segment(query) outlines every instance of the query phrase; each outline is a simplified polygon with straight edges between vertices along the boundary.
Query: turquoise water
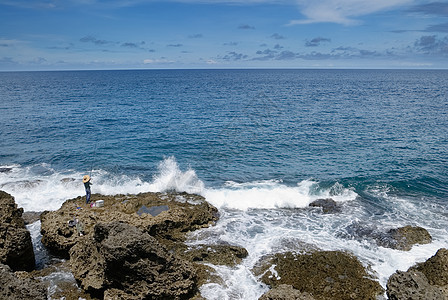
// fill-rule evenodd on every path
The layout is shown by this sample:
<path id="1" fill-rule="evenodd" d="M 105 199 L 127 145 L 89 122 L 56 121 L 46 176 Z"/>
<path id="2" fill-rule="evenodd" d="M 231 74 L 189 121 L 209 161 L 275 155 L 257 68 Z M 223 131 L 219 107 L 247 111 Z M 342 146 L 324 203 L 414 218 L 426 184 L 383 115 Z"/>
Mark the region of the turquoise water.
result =
<path id="1" fill-rule="evenodd" d="M 291 250 L 290 240 L 310 243 L 324 249 L 353 251 L 366 265 L 370 264 L 383 285 L 391 273 L 427 258 L 448 241 L 448 71 L 438 70 L 143 70 L 135 71 L 0 72 L 0 188 L 14 195 L 18 204 L 28 210 L 57 209 L 65 199 L 83 195 L 82 174 L 92 174 L 93 191 L 106 194 L 177 190 L 198 193 L 220 209 L 221 220 L 216 227 L 192 236 L 192 243 L 225 241 L 247 247 L 249 258 L 236 271 L 217 267 L 217 272 L 225 279 L 226 285 L 207 285 L 202 294 L 209 299 L 256 299 L 265 289 L 248 271 L 260 256 L 276 251 Z M 431 245 L 416 246 L 409 253 L 377 247 L 372 241 L 350 238 L 346 225 L 360 222 L 380 230 L 411 224 L 426 227 L 435 239 Z M 324 216 L 313 210 L 304 209 L 311 201 L 323 197 L 332 197 L 342 206 L 341 214 Z"/>

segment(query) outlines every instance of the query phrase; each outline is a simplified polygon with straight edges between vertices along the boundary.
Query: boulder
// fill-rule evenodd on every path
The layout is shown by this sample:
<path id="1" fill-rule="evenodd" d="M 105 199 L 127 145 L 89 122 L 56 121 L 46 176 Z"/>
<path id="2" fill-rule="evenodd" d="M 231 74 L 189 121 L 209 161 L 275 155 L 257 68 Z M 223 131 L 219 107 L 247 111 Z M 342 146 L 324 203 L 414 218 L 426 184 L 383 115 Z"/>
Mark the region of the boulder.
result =
<path id="1" fill-rule="evenodd" d="M 310 294 L 306 293 L 302 293 L 298 290 L 294 289 L 291 285 L 282 284 L 275 288 L 270 290 L 260 297 L 259 300 L 313 300 L 316 298 L 313 298 Z"/>
<path id="2" fill-rule="evenodd" d="M 184 241 L 186 232 L 209 226 L 218 220 L 218 210 L 206 202 L 203 197 L 185 193 L 143 193 L 136 195 L 127 195 L 105 196 L 96 194 L 92 195 L 92 202 L 100 199 L 104 201 L 104 207 L 91 207 L 85 204 L 85 197 L 80 197 L 66 201 L 59 210 L 41 213 L 41 222 L 42 243 L 52 252 L 63 257 L 68 257 L 68 251 L 84 236 L 92 237 L 95 225 L 99 223 L 107 223 L 117 221 L 123 222 L 137 227 L 155 237 L 160 241 Z M 78 223 L 75 227 L 76 219 Z"/>
<path id="3" fill-rule="evenodd" d="M 25 225 L 31 224 L 35 222 L 40 220 L 40 216 L 42 212 L 28 211 L 27 212 L 23 212 L 22 217 L 25 223 Z"/>
<path id="4" fill-rule="evenodd" d="M 388 298 L 393 300 L 404 299 L 423 299 L 427 300 L 448 299 L 448 250 L 443 248 L 438 250 L 436 254 L 425 262 L 416 265 L 410 268 L 406 272 L 398 271 L 391 276 L 387 283 L 387 292 Z"/>
<path id="5" fill-rule="evenodd" d="M 329 198 L 327 199 L 318 199 L 314 201 L 309 204 L 310 207 L 318 207 L 322 208 L 323 213 L 327 214 L 330 213 L 336 213 L 341 212 L 341 209 L 333 199 Z"/>
<path id="6" fill-rule="evenodd" d="M 17 300 L 47 300 L 47 290 L 45 286 L 39 281 L 28 278 L 24 278 L 20 276 L 20 273 L 13 273 L 10 267 L 0 263 L 0 299 Z"/>
<path id="7" fill-rule="evenodd" d="M 238 246 L 228 245 L 223 244 L 221 245 L 206 245 L 203 244 L 199 245 L 192 246 L 182 254 L 178 254 L 189 261 L 196 262 L 203 262 L 210 263 L 216 265 L 221 265 L 234 266 L 240 264 L 244 258 L 248 256 L 248 253 L 246 249 Z"/>
<path id="8" fill-rule="evenodd" d="M 23 212 L 23 208 L 18 208 L 13 197 L 6 192 L 0 191 L 0 263 L 6 264 L 14 270 L 24 270 L 29 271 L 35 268 L 35 259 L 30 232 L 26 229 L 24 221 L 22 217 Z"/>
<path id="9" fill-rule="evenodd" d="M 414 244 L 427 244 L 432 242 L 432 238 L 428 231 L 424 228 L 410 225 L 398 228 L 391 229 L 385 232 L 380 230 L 375 226 L 362 222 L 354 222 L 346 227 L 346 231 L 340 234 L 341 237 L 354 238 L 359 240 L 368 239 L 372 239 L 378 246 L 405 251 L 409 251 Z"/>
<path id="10" fill-rule="evenodd" d="M 95 225 L 92 237 L 84 235 L 70 251 L 70 262 L 72 271 L 81 288 L 99 296 L 104 295 L 104 298 L 117 299 L 190 299 L 197 291 L 197 277 L 191 264 L 177 258 L 158 243 L 156 239 L 137 227 L 121 222 L 101 223 Z"/>
<path id="11" fill-rule="evenodd" d="M 265 258 L 253 269 L 255 275 L 261 277 L 261 281 L 273 288 L 283 284 L 290 285 L 301 292 L 310 293 L 316 300 L 323 299 L 343 300 L 352 299 L 375 299 L 384 292 L 382 288 L 378 282 L 372 279 L 357 258 L 350 254 L 338 251 L 319 251 L 306 254 L 298 254 L 289 252 L 276 254 Z"/>

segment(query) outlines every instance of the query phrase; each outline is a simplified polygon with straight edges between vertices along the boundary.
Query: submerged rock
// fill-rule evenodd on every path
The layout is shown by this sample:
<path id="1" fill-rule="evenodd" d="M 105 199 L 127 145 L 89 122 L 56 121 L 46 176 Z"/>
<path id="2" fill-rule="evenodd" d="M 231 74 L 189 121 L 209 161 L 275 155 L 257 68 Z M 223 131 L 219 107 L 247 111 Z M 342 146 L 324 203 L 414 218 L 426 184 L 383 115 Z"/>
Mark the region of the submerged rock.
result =
<path id="1" fill-rule="evenodd" d="M 319 199 L 314 201 L 309 204 L 310 207 L 321 207 L 323 212 L 323 213 L 327 214 L 328 213 L 337 213 L 341 212 L 341 209 L 333 199 L 329 198 L 327 199 Z"/>
<path id="2" fill-rule="evenodd" d="M 104 298 L 131 299 L 189 299 L 197 292 L 197 277 L 192 266 L 188 262 L 178 259 L 158 243 L 156 239 L 138 228 L 121 222 L 114 222 L 107 224 L 100 223 L 95 226 L 93 237 L 85 236 L 70 250 L 70 262 L 73 274 L 83 289 L 97 295 L 104 294 Z"/>
<path id="3" fill-rule="evenodd" d="M 24 277 L 21 277 L 19 272 L 14 274 L 11 269 L 6 265 L 0 263 L 0 299 L 17 300 L 47 300 L 47 291 L 45 285 L 40 282 L 39 281 Z"/>
<path id="4" fill-rule="evenodd" d="M 201 196 L 184 193 L 143 193 L 136 195 L 128 195 L 106 196 L 96 194 L 92 195 L 92 202 L 100 199 L 104 201 L 104 207 L 91 207 L 85 204 L 85 197 L 79 197 L 65 202 L 59 210 L 50 212 L 46 211 L 41 216 L 41 223 L 42 243 L 54 253 L 68 258 L 68 251 L 84 236 L 93 236 L 94 226 L 99 223 L 107 223 L 117 221 L 123 222 L 137 227 L 160 240 L 173 241 L 184 241 L 186 232 L 209 226 L 218 219 L 217 209 L 208 203 Z M 145 211 L 152 212 L 155 216 L 150 213 L 138 213 L 144 205 Z"/>
<path id="5" fill-rule="evenodd" d="M 23 208 L 18 208 L 13 197 L 6 192 L 0 191 L 0 263 L 6 264 L 14 270 L 24 270 L 29 271 L 35 268 L 35 257 L 30 232 L 26 229 L 24 221 L 22 217 L 23 212 Z"/>
<path id="6" fill-rule="evenodd" d="M 395 249 L 404 251 L 408 251 L 416 244 L 426 244 L 431 243 L 432 239 L 431 235 L 429 234 L 427 230 L 421 227 L 407 225 L 403 227 L 391 229 L 385 232 L 380 231 L 377 227 L 361 222 L 355 222 L 346 227 L 346 232 L 339 235 L 348 238 L 354 238 L 359 240 L 366 239 L 373 239 L 377 245 L 382 247 Z"/>
<path id="7" fill-rule="evenodd" d="M 40 216 L 42 213 L 43 212 L 27 211 L 25 213 L 24 211 L 22 215 L 25 225 L 31 224 L 35 222 L 40 220 Z"/>
<path id="8" fill-rule="evenodd" d="M 259 300 L 313 300 L 316 299 L 306 292 L 302 293 L 298 290 L 293 288 L 293 286 L 284 284 L 282 284 L 275 288 L 270 290 L 260 297 Z"/>
<path id="9" fill-rule="evenodd" d="M 383 289 L 377 281 L 370 279 L 368 273 L 356 257 L 344 252 L 336 251 L 318 251 L 308 254 L 296 254 L 291 252 L 276 254 L 266 258 L 253 270 L 256 276 L 261 276 L 261 280 L 266 284 L 274 288 L 283 284 L 290 285 L 301 292 L 306 292 L 312 295 L 316 299 L 331 299 L 335 300 L 360 299 L 374 299 L 383 293 Z"/>
<path id="10" fill-rule="evenodd" d="M 203 262 L 210 263 L 216 265 L 222 265 L 233 266 L 237 265 L 241 263 L 243 258 L 247 257 L 248 253 L 246 249 L 241 247 L 229 245 L 204 245 L 202 244 L 194 246 L 187 250 L 181 255 L 188 260 L 194 262 Z"/>
<path id="11" fill-rule="evenodd" d="M 438 250 L 436 254 L 425 262 L 416 265 L 410 268 L 406 272 L 398 271 L 391 276 L 387 283 L 387 291 L 388 298 L 393 300 L 406 299 L 422 299 L 429 300 L 448 299 L 448 250 L 443 248 Z"/>

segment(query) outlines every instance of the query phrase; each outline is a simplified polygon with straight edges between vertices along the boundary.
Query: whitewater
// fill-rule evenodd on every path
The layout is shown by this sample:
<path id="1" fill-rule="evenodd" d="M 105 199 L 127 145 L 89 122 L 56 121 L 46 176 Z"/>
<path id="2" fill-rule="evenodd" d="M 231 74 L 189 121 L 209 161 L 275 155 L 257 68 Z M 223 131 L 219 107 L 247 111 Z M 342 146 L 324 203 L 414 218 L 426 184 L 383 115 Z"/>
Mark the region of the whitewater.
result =
<path id="1" fill-rule="evenodd" d="M 446 232 L 448 225 L 448 214 L 442 219 L 436 214 L 437 206 L 426 207 L 408 200 L 388 196 L 387 189 L 379 187 L 372 188 L 370 192 L 388 202 L 391 209 L 389 216 L 384 216 L 376 223 L 370 225 L 385 228 L 392 228 L 406 225 L 410 222 L 414 225 L 425 227 L 431 234 L 434 240 L 431 244 L 414 246 L 411 251 L 405 252 L 376 246 L 373 241 L 350 239 L 343 236 L 348 224 L 365 221 L 370 215 L 360 201 L 356 192 L 337 183 L 325 188 L 320 187 L 318 181 L 310 179 L 301 181 L 294 186 L 287 186 L 280 180 L 269 180 L 243 183 L 227 182 L 220 188 L 208 188 L 198 177 L 195 171 L 190 168 L 182 170 L 174 157 L 168 157 L 159 163 L 158 170 L 152 181 L 146 182 L 136 177 L 122 176 L 118 177 L 101 170 L 92 170 L 93 192 L 107 195 L 152 192 L 167 192 L 172 191 L 194 193 L 204 196 L 206 200 L 219 209 L 220 219 L 215 226 L 191 233 L 187 243 L 191 245 L 227 243 L 244 247 L 249 254 L 242 264 L 232 267 L 210 265 L 223 280 L 224 284 L 210 283 L 201 287 L 201 294 L 207 299 L 257 299 L 269 289 L 253 275 L 251 270 L 260 258 L 268 254 L 289 251 L 301 252 L 307 246 L 324 250 L 344 250 L 354 253 L 384 287 L 389 276 L 397 270 L 405 270 L 417 262 L 423 261 L 434 254 L 438 249 L 447 245 L 448 239 Z M 10 171 L 0 173 L 0 188 L 13 195 L 18 205 L 26 211 L 57 210 L 65 200 L 83 195 L 82 173 L 73 171 L 57 172 L 47 165 L 42 164 L 34 167 L 22 167 L 18 165 L 6 165 L 1 167 Z M 343 212 L 336 214 L 323 214 L 317 209 L 306 208 L 312 201 L 324 198 L 332 198 L 343 207 Z M 45 250 L 39 242 L 40 222 L 28 226 L 33 238 L 39 266 L 47 259 Z M 56 278 L 56 282 L 71 279 L 70 274 L 63 272 L 51 275 Z"/>

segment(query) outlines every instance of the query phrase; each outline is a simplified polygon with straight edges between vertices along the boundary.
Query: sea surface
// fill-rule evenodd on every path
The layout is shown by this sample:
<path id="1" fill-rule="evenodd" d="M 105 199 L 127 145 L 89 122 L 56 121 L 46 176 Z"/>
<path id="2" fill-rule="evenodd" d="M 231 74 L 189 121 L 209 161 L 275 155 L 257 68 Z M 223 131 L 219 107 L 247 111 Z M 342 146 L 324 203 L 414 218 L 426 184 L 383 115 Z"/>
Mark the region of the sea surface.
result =
<path id="1" fill-rule="evenodd" d="M 12 194 L 25 211 L 57 210 L 65 200 L 85 194 L 81 176 L 88 174 L 92 177 L 92 192 L 106 194 L 175 191 L 183 191 L 200 194 L 219 209 L 221 217 L 216 226 L 193 233 L 188 242 L 192 244 L 225 242 L 245 247 L 250 255 L 237 267 L 212 266 L 223 280 L 222 284 L 205 284 L 200 291 L 206 299 L 256 299 L 269 289 L 249 271 L 266 254 L 296 250 L 305 244 L 325 250 L 346 250 L 355 254 L 384 287 L 389 276 L 397 270 L 403 270 L 434 255 L 439 248 L 448 246 L 448 70 L 131 70 L 122 71 L 0 72 L 0 189 Z M 356 229 L 381 232 L 406 225 L 423 226 L 434 237 L 431 244 L 415 246 L 408 252 L 379 247 L 372 238 L 359 236 Z M 332 197 L 341 207 L 341 213 L 323 214 L 317 209 L 308 208 L 310 201 Z M 40 226 L 38 222 L 29 226 L 35 240 L 39 266 L 45 258 L 38 244 Z"/>

